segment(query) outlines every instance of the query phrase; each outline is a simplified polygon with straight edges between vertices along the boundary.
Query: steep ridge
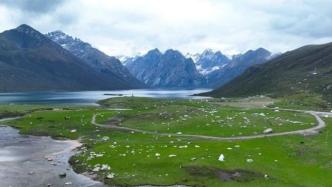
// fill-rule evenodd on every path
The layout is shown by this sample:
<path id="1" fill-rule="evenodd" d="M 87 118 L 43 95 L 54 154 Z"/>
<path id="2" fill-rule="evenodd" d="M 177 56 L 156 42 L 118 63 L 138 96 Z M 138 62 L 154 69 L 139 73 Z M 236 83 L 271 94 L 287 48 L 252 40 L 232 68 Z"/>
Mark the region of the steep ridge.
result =
<path id="1" fill-rule="evenodd" d="M 98 74 L 98 72 L 94 71 L 81 60 L 30 26 L 24 24 L 14 29 L 0 33 L 0 91 L 4 92 L 17 91 L 74 90 L 95 90 L 118 89 L 124 89 L 133 88 L 129 85 L 124 83 L 119 79 L 112 79 L 106 76 Z"/>
<path id="2" fill-rule="evenodd" d="M 225 85 L 211 92 L 202 95 L 209 95 L 219 97 L 234 97 L 243 96 L 264 95 L 268 95 L 276 97 L 300 93 L 318 94 L 323 96 L 327 101 L 332 101 L 332 43 L 328 43 L 321 45 L 313 45 L 305 46 L 295 50 L 283 54 L 276 58 L 271 60 L 267 63 L 250 68 L 241 75 Z"/>

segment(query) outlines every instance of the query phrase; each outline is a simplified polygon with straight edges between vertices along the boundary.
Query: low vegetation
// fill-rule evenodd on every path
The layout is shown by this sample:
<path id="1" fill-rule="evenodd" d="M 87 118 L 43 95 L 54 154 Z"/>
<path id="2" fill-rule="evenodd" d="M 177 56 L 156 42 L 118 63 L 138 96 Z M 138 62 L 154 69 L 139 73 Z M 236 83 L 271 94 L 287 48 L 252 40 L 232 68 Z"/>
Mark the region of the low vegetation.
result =
<path id="1" fill-rule="evenodd" d="M 60 139 L 66 138 L 73 139 L 79 139 L 84 144 L 70 161 L 77 172 L 86 174 L 111 185 L 129 186 L 150 184 L 155 185 L 165 185 L 182 184 L 192 186 L 272 186 L 329 186 L 332 182 L 332 166 L 331 162 L 332 140 L 331 134 L 332 127 L 328 125 L 320 134 L 313 136 L 286 136 L 237 141 L 219 141 L 188 137 L 165 136 L 165 134 L 190 134 L 225 137 L 262 134 L 264 129 L 272 128 L 274 133 L 309 128 L 316 123 L 314 118 L 308 114 L 297 112 L 286 112 L 278 109 L 260 108 L 241 108 L 222 105 L 218 100 L 163 100 L 129 97 L 131 98 L 118 98 L 101 101 L 101 107 L 73 107 L 44 110 L 43 107 L 27 108 L 19 110 L 12 106 L 7 109 L 27 113 L 23 118 L 13 121 L 9 125 L 20 129 L 22 134 L 47 135 Z M 155 134 L 133 132 L 114 129 L 112 126 L 117 126 L 155 132 Z M 93 116 L 96 116 L 96 122 L 105 126 L 96 126 L 91 123 Z M 328 124 L 332 124 L 332 119 L 324 118 Z M 225 156 L 223 160 L 218 160 L 221 155 Z"/>
<path id="2" fill-rule="evenodd" d="M 299 93 L 297 94 L 291 95 L 278 98 L 278 101 L 273 105 L 274 107 L 287 108 L 298 109 L 303 110 L 307 109 L 319 111 L 330 111 L 332 107 L 332 104 L 326 100 L 325 99 L 322 95 L 316 94 L 303 93 Z"/>
<path id="3" fill-rule="evenodd" d="M 276 98 L 282 97 L 281 106 L 294 106 L 298 108 L 308 108 L 331 109 L 332 97 L 332 55 L 330 55 L 332 51 L 332 43 L 326 43 L 328 44 L 316 45 L 308 45 L 285 53 L 277 57 L 272 59 L 268 62 L 257 66 L 253 66 L 236 78 L 217 89 L 207 93 L 203 93 L 202 95 L 217 97 L 245 97 L 259 95 L 264 95 Z"/>

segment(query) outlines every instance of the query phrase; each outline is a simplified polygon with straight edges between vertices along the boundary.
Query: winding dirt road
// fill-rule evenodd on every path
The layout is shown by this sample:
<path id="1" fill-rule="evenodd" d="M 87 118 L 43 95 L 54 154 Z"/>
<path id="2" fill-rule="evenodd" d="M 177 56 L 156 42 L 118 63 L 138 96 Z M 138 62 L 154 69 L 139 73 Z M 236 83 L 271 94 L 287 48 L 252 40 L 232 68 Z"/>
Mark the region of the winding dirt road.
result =
<path id="1" fill-rule="evenodd" d="M 261 138 L 272 137 L 290 135 L 311 135 L 319 133 L 319 130 L 323 129 L 326 125 L 326 123 L 322 120 L 320 116 L 327 116 L 332 117 L 332 113 L 328 112 L 305 111 L 298 110 L 282 109 L 278 109 L 280 110 L 298 112 L 302 112 L 310 114 L 314 116 L 317 122 L 317 125 L 311 128 L 292 131 L 283 132 L 266 134 L 252 135 L 248 136 L 226 137 L 218 137 L 214 136 L 198 135 L 186 134 L 166 133 L 162 133 L 151 131 L 149 131 L 138 129 L 113 125 L 108 125 L 100 124 L 96 122 L 96 118 L 97 114 L 94 114 L 92 118 L 91 123 L 96 126 L 104 128 L 109 128 L 118 130 L 134 132 L 146 134 L 158 135 L 163 136 L 182 137 L 186 137 L 199 139 L 214 140 L 220 141 L 235 140 L 247 140 Z"/>

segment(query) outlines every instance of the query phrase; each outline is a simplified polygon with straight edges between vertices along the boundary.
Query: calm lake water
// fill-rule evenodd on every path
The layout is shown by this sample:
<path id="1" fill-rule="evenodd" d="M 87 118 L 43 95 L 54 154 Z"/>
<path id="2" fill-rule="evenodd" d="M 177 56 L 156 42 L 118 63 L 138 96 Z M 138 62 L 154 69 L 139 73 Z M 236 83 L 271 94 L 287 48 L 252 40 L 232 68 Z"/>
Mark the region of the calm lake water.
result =
<path id="1" fill-rule="evenodd" d="M 0 104 L 10 104 L 8 103 L 17 104 L 64 104 L 87 105 L 93 105 L 99 100 L 114 97 L 134 96 L 139 97 L 164 98 L 182 98 L 199 99 L 204 97 L 191 96 L 194 94 L 210 91 L 209 89 L 180 90 L 148 90 L 131 90 L 109 91 L 91 91 L 69 92 L 30 92 L 8 93 L 0 93 Z"/>

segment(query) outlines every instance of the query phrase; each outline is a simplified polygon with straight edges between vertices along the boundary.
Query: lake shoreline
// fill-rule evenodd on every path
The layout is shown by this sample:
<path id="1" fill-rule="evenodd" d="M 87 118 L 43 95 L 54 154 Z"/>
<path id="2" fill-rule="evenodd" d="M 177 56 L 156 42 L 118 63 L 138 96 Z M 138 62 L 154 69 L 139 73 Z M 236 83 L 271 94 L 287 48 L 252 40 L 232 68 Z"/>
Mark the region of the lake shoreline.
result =
<path id="1" fill-rule="evenodd" d="M 160 90 L 152 89 L 139 89 L 135 90 L 127 90 L 93 91 L 64 92 L 20 92 L 4 93 L 0 93 L 0 104 L 4 104 L 8 105 L 15 104 L 19 104 L 58 105 L 84 106 L 98 106 L 97 101 L 117 97 L 129 97 L 133 96 L 138 97 L 161 98 L 173 98 L 201 99 L 206 97 L 192 96 L 195 94 L 210 91 L 210 89 L 201 89 L 179 90 L 168 90 L 164 89 Z"/>
<path id="2" fill-rule="evenodd" d="M 1 135 L 0 144 L 1 151 L 0 152 L 0 180 L 3 186 L 9 186 L 17 187 L 21 186 L 34 187 L 41 186 L 59 186 L 72 184 L 73 186 L 100 187 L 105 186 L 101 183 L 93 180 L 92 179 L 75 172 L 69 162 L 71 157 L 76 154 L 76 150 L 83 144 L 77 140 L 55 140 L 50 137 L 42 136 L 20 135 L 18 129 L 5 125 L 3 122 L 11 120 L 14 118 L 4 118 L 0 120 Z"/>

